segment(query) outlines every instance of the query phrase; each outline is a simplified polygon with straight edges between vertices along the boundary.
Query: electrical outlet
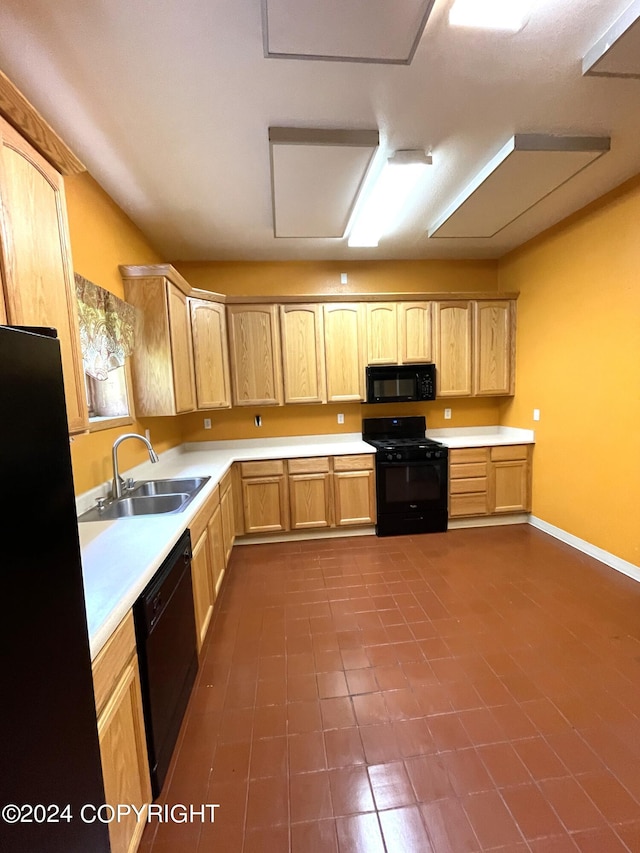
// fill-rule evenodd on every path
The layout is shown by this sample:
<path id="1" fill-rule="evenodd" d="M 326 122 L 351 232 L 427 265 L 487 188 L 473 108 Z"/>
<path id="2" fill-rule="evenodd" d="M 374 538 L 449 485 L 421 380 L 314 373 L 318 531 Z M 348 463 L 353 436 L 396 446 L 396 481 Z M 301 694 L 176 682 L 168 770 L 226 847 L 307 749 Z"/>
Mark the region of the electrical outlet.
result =
<path id="1" fill-rule="evenodd" d="M 147 427 L 147 429 L 145 429 L 145 435 L 146 439 L 150 442 L 151 441 L 150 436 L 150 431 Z"/>
<path id="2" fill-rule="evenodd" d="M 344 424 L 344 415 L 343 413 L 339 413 L 338 415 L 337 413 L 337 423 L 340 424 Z"/>
<path id="3" fill-rule="evenodd" d="M 211 429 L 211 419 L 209 418 L 204 418 L 204 429 Z"/>
<path id="4" fill-rule="evenodd" d="M 348 283 L 348 274 L 344 272 L 340 274 L 340 282 L 343 286 L 344 285 Z"/>
<path id="5" fill-rule="evenodd" d="M 256 427 L 261 427 L 262 425 L 262 420 L 261 415 L 256 415 L 254 418 L 254 423 Z"/>
<path id="6" fill-rule="evenodd" d="M 444 411 L 444 419 L 451 419 L 452 415 L 452 411 L 451 408 L 445 408 Z"/>
<path id="7" fill-rule="evenodd" d="M 540 421 L 540 409 L 535 408 L 533 411 L 533 420 L 536 421 Z"/>

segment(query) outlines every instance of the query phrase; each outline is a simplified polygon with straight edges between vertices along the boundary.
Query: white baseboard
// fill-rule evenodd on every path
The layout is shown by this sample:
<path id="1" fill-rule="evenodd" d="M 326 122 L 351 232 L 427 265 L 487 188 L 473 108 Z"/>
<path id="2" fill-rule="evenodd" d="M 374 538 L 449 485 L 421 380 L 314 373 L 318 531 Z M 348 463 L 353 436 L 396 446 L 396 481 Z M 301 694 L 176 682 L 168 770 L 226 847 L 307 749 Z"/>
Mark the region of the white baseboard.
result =
<path id="1" fill-rule="evenodd" d="M 598 547 L 576 536 L 537 517 L 530 515 L 528 520 L 531 525 L 569 545 L 633 579 L 640 582 L 640 567 Z"/>

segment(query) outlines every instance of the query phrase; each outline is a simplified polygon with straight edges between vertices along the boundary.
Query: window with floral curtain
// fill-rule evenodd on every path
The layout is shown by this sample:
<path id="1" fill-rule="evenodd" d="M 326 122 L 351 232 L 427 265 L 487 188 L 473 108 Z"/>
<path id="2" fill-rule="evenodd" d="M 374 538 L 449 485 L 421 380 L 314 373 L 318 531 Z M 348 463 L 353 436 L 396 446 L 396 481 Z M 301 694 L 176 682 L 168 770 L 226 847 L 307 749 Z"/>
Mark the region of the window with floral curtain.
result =
<path id="1" fill-rule="evenodd" d="M 129 412 L 125 365 L 127 357 L 133 352 L 135 311 L 133 307 L 106 290 L 75 273 L 75 280 L 81 342 L 90 418 L 109 418 L 127 416 Z"/>

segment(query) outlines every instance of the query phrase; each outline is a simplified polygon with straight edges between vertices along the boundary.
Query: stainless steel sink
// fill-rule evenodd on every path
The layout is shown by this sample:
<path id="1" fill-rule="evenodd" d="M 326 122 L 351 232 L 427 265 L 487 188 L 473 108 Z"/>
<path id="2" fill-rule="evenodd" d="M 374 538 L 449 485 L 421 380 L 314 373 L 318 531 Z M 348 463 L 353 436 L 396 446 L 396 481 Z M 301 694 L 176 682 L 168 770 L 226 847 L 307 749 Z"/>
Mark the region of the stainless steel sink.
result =
<path id="1" fill-rule="evenodd" d="M 101 521 L 155 514 L 181 513 L 211 477 L 195 477 L 144 481 L 134 484 L 125 495 L 95 507 L 79 516 L 78 522 Z"/>
<path id="2" fill-rule="evenodd" d="M 184 478 L 168 479 L 150 480 L 137 483 L 128 493 L 130 495 L 141 495 L 145 496 L 166 495 L 185 492 L 190 495 L 194 494 L 206 483 L 209 478 L 199 478 Z"/>

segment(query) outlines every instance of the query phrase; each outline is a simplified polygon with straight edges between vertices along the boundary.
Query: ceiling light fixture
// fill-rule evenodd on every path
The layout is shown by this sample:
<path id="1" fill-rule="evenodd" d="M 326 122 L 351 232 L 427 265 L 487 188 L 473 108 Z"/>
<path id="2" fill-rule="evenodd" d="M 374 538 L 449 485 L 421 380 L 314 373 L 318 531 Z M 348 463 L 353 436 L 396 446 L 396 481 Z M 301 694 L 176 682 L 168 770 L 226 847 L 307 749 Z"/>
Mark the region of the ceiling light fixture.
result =
<path id="1" fill-rule="evenodd" d="M 504 30 L 517 33 L 527 22 L 533 0 L 456 0 L 449 11 L 449 23 L 453 26 L 471 27 L 487 29 Z"/>
<path id="2" fill-rule="evenodd" d="M 422 150 L 398 150 L 392 157 L 388 158 L 378 173 L 364 190 L 357 202 L 350 222 L 347 228 L 349 247 L 376 247 L 381 237 L 391 230 L 407 200 L 425 173 L 427 167 L 433 159 Z"/>

